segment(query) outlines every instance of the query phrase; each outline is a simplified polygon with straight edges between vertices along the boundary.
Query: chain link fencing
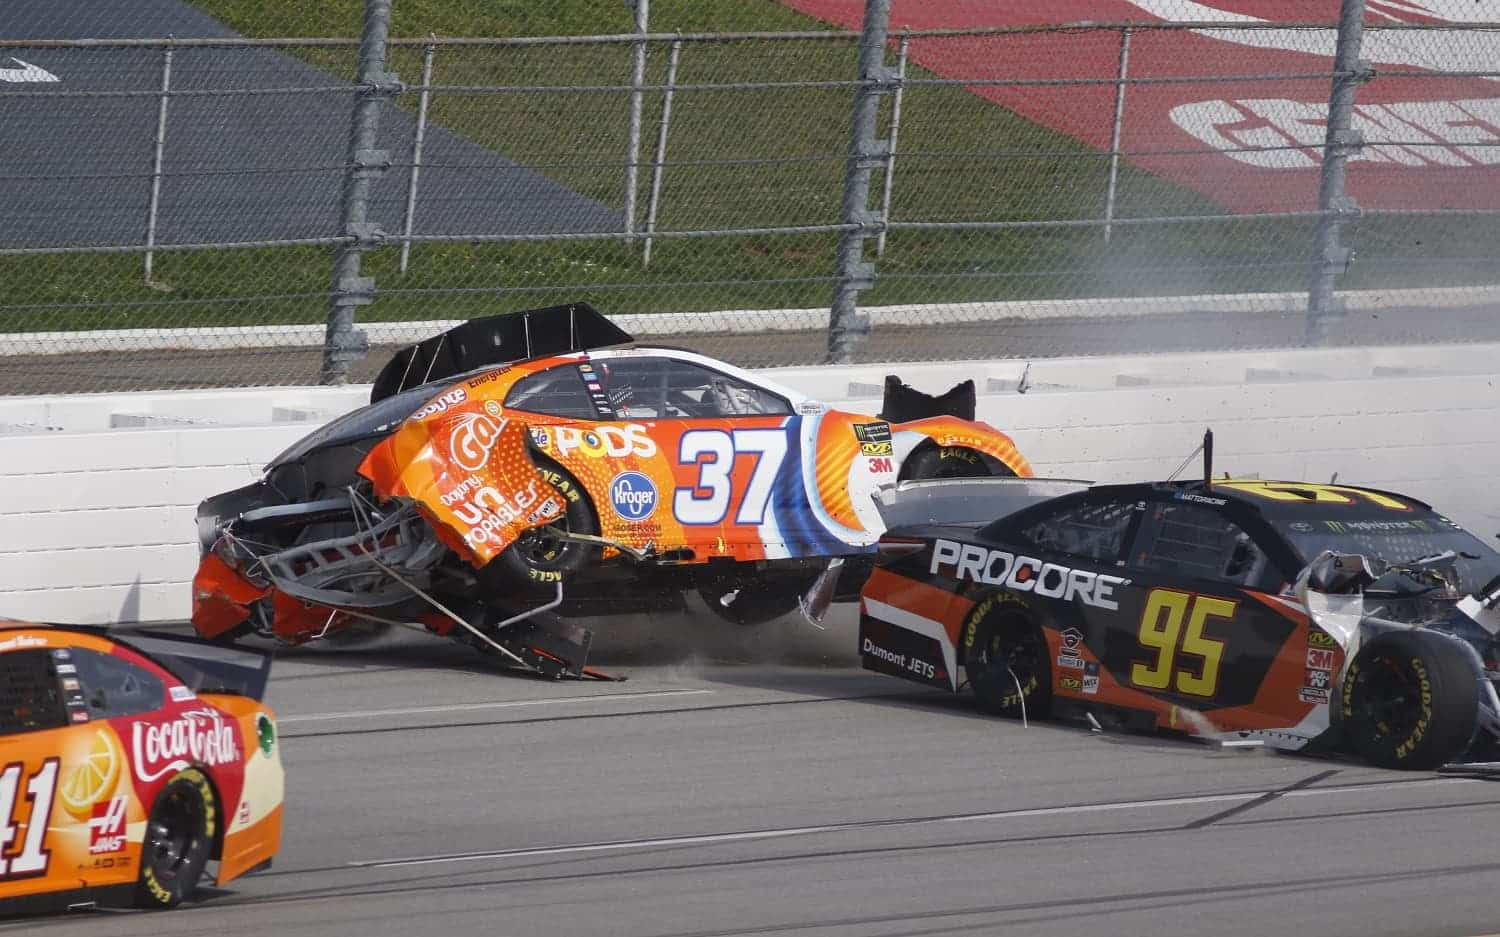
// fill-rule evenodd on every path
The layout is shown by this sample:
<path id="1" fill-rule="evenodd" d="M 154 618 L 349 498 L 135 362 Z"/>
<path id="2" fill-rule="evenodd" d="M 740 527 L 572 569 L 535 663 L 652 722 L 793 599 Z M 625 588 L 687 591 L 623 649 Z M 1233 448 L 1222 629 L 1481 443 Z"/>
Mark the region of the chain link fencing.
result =
<path id="1" fill-rule="evenodd" d="M 1354 65 L 1338 70 L 1334 24 L 1142 23 L 695 34 L 654 33 L 510 39 L 400 38 L 362 45 L 355 4 L 308 13 L 307 30 L 348 22 L 340 38 L 241 40 L 226 27 L 201 39 L 130 39 L 85 22 L 101 39 L 0 38 L 0 197 L 15 208 L 0 238 L 0 394 L 368 380 L 392 347 L 472 316 L 581 299 L 623 319 L 629 330 L 753 366 L 844 360 L 904 360 L 1500 339 L 1494 248 L 1500 233 L 1500 25 L 1368 24 Z M 1329 101 L 1341 85 L 1353 91 L 1346 135 L 1328 140 Z M 1309 315 L 1309 287 L 1324 274 L 1339 289 Z M 1329 190 L 1325 151 L 1347 170 L 1340 191 Z M 850 5 L 879 19 L 883 2 Z M 234 25 L 228 1 L 207 5 Z"/>

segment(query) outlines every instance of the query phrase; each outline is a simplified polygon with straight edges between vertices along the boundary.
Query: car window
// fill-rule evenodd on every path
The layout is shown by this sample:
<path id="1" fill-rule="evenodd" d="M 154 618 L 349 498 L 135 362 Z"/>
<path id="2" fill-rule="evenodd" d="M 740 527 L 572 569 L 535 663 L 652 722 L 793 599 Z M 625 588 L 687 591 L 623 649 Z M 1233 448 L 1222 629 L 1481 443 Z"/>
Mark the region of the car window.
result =
<path id="1" fill-rule="evenodd" d="M 1073 555 L 1111 564 L 1121 561 L 1130 527 L 1137 514 L 1134 502 L 1123 503 L 1111 501 L 1106 503 L 1076 503 L 1036 521 L 1022 531 L 1022 535 L 1039 549 Z"/>
<path id="2" fill-rule="evenodd" d="M 1209 507 L 1183 502 L 1150 504 L 1152 530 L 1136 549 L 1133 566 L 1168 574 L 1208 579 L 1240 585 L 1260 585 L 1267 572 L 1268 558 L 1250 535 L 1230 520 Z"/>
<path id="3" fill-rule="evenodd" d="M 26 649 L 0 654 L 0 736 L 60 728 L 68 724 L 68 716 L 51 652 L 45 649 Z"/>
<path id="4" fill-rule="evenodd" d="M 620 419 L 635 419 L 764 415 L 786 415 L 792 412 L 789 402 L 763 389 L 729 376 L 692 363 L 664 357 L 605 358 L 594 362 L 607 396 Z"/>
<path id="5" fill-rule="evenodd" d="M 120 657 L 79 648 L 73 651 L 72 657 L 91 718 L 104 719 L 153 711 L 163 706 L 164 682 L 154 674 Z"/>
<path id="6" fill-rule="evenodd" d="M 576 364 L 567 364 L 538 372 L 521 379 L 512 387 L 505 400 L 505 408 L 561 417 L 592 420 L 600 418 Z"/>

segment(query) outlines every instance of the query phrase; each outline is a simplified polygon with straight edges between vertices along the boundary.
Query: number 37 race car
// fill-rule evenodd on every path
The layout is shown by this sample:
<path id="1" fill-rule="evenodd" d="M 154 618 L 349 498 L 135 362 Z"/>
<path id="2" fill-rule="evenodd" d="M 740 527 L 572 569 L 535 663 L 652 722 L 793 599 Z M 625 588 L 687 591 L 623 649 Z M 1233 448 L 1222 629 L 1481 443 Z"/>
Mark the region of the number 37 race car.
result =
<path id="1" fill-rule="evenodd" d="M 1385 768 L 1434 768 L 1457 760 L 1491 762 L 1500 750 L 1500 554 L 1428 506 L 1403 495 L 1343 485 L 1236 480 L 1111 485 L 1019 480 L 909 483 L 891 495 L 914 523 L 892 526 L 880 542 L 876 569 L 863 589 L 859 641 L 864 667 L 955 692 L 966 682 L 982 706 L 995 713 L 1034 718 L 1053 713 L 1126 728 L 1172 730 L 1225 743 L 1310 751 L 1349 751 Z M 938 505 L 938 515 L 980 518 L 969 524 L 923 524 Z"/>
<path id="2" fill-rule="evenodd" d="M 632 338 L 584 303 L 477 319 L 397 353 L 375 380 L 370 404 L 317 430 L 271 462 L 261 482 L 206 500 L 198 511 L 202 559 L 194 584 L 193 622 L 203 637 L 227 639 L 254 632 L 297 644 L 367 622 L 426 626 L 555 674 L 580 672 L 588 635 L 579 629 L 529 630 L 542 611 L 573 614 L 681 609 L 683 592 L 697 591 L 711 610 L 736 624 L 755 624 L 794 610 L 820 578 L 842 598 L 854 599 L 884 524 L 872 495 L 906 478 L 1031 475 L 1029 467 L 1006 435 L 973 419 L 973 383 L 934 399 L 889 379 L 883 413 L 874 417 L 836 410 L 768 380 L 698 354 L 665 347 L 624 347 Z"/>
<path id="3" fill-rule="evenodd" d="M 124 636 L 95 629 L 30 624 L 0 619 L 0 916 L 98 904 L 134 904 L 147 908 L 169 908 L 190 896 L 212 861 L 219 885 L 270 863 L 280 844 L 283 784 L 274 713 L 260 702 L 269 672 L 269 655 L 143 632 Z"/>

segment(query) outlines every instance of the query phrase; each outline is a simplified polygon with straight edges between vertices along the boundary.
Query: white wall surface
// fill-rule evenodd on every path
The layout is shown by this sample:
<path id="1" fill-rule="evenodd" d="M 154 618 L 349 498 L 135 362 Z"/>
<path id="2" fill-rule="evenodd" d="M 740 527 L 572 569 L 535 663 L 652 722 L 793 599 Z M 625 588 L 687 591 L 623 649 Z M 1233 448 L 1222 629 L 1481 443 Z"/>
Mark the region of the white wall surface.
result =
<path id="1" fill-rule="evenodd" d="M 876 413 L 884 374 L 895 373 L 933 393 L 969 376 L 979 385 L 979 417 L 1012 434 L 1039 474 L 1115 482 L 1166 477 L 1194 449 L 1206 427 L 1216 431 L 1216 471 L 1296 480 L 1352 482 L 1393 489 L 1423 498 L 1486 538 L 1500 530 L 1500 496 L 1492 480 L 1500 455 L 1500 345 L 1291 351 L 900 365 L 771 369 L 768 376 L 843 408 Z M 0 615 L 88 623 L 180 619 L 189 613 L 189 582 L 196 564 L 194 509 L 202 498 L 258 479 L 260 466 L 317 425 L 364 402 L 368 387 L 137 393 L 0 400 Z"/>

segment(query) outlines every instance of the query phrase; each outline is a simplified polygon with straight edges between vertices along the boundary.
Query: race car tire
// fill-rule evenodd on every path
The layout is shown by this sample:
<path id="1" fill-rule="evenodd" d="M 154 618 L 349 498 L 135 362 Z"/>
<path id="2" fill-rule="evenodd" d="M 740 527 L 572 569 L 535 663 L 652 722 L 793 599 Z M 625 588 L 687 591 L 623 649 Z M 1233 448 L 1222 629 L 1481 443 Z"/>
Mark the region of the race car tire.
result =
<path id="1" fill-rule="evenodd" d="M 979 477 L 1014 477 L 1014 472 L 1001 463 L 967 447 L 924 445 L 909 455 L 903 465 L 899 476 L 900 480 Z"/>
<path id="2" fill-rule="evenodd" d="M 964 654 L 965 674 L 976 698 L 984 709 L 997 715 L 1020 717 L 1024 711 L 1027 718 L 1040 718 L 1049 714 L 1052 694 L 1052 675 L 1046 642 L 1038 625 L 1025 612 L 994 608 L 992 599 L 978 604 L 965 625 L 961 638 Z"/>
<path id="3" fill-rule="evenodd" d="M 552 539 L 537 531 L 528 531 L 487 566 L 506 584 L 531 594 L 549 595 L 554 592 L 556 583 L 563 582 L 583 568 L 596 553 L 598 548 L 590 544 Z M 559 465 L 544 457 L 534 455 L 538 471 L 564 500 L 565 514 L 548 527 L 595 536 L 599 531 L 597 516 L 577 479 Z"/>
<path id="4" fill-rule="evenodd" d="M 816 573 L 805 576 L 759 576 L 713 571 L 700 575 L 697 590 L 700 598 L 712 613 L 729 623 L 741 626 L 761 625 L 798 609 L 798 601 L 816 578 Z M 735 593 L 731 602 L 724 601 L 731 593 Z"/>
<path id="5" fill-rule="evenodd" d="M 1454 760 L 1468 749 L 1476 731 L 1479 709 L 1478 675 L 1465 653 L 1451 638 L 1432 632 L 1415 630 L 1386 632 L 1364 646 L 1349 667 L 1342 686 L 1339 713 L 1346 740 L 1355 753 L 1376 766 L 1399 769 L 1429 770 Z"/>
<path id="6" fill-rule="evenodd" d="M 145 909 L 170 909 L 191 896 L 197 887 L 213 849 L 219 821 L 216 798 L 206 776 L 197 769 L 189 768 L 175 774 L 157 796 L 148 819 L 141 854 L 135 904 Z"/>

